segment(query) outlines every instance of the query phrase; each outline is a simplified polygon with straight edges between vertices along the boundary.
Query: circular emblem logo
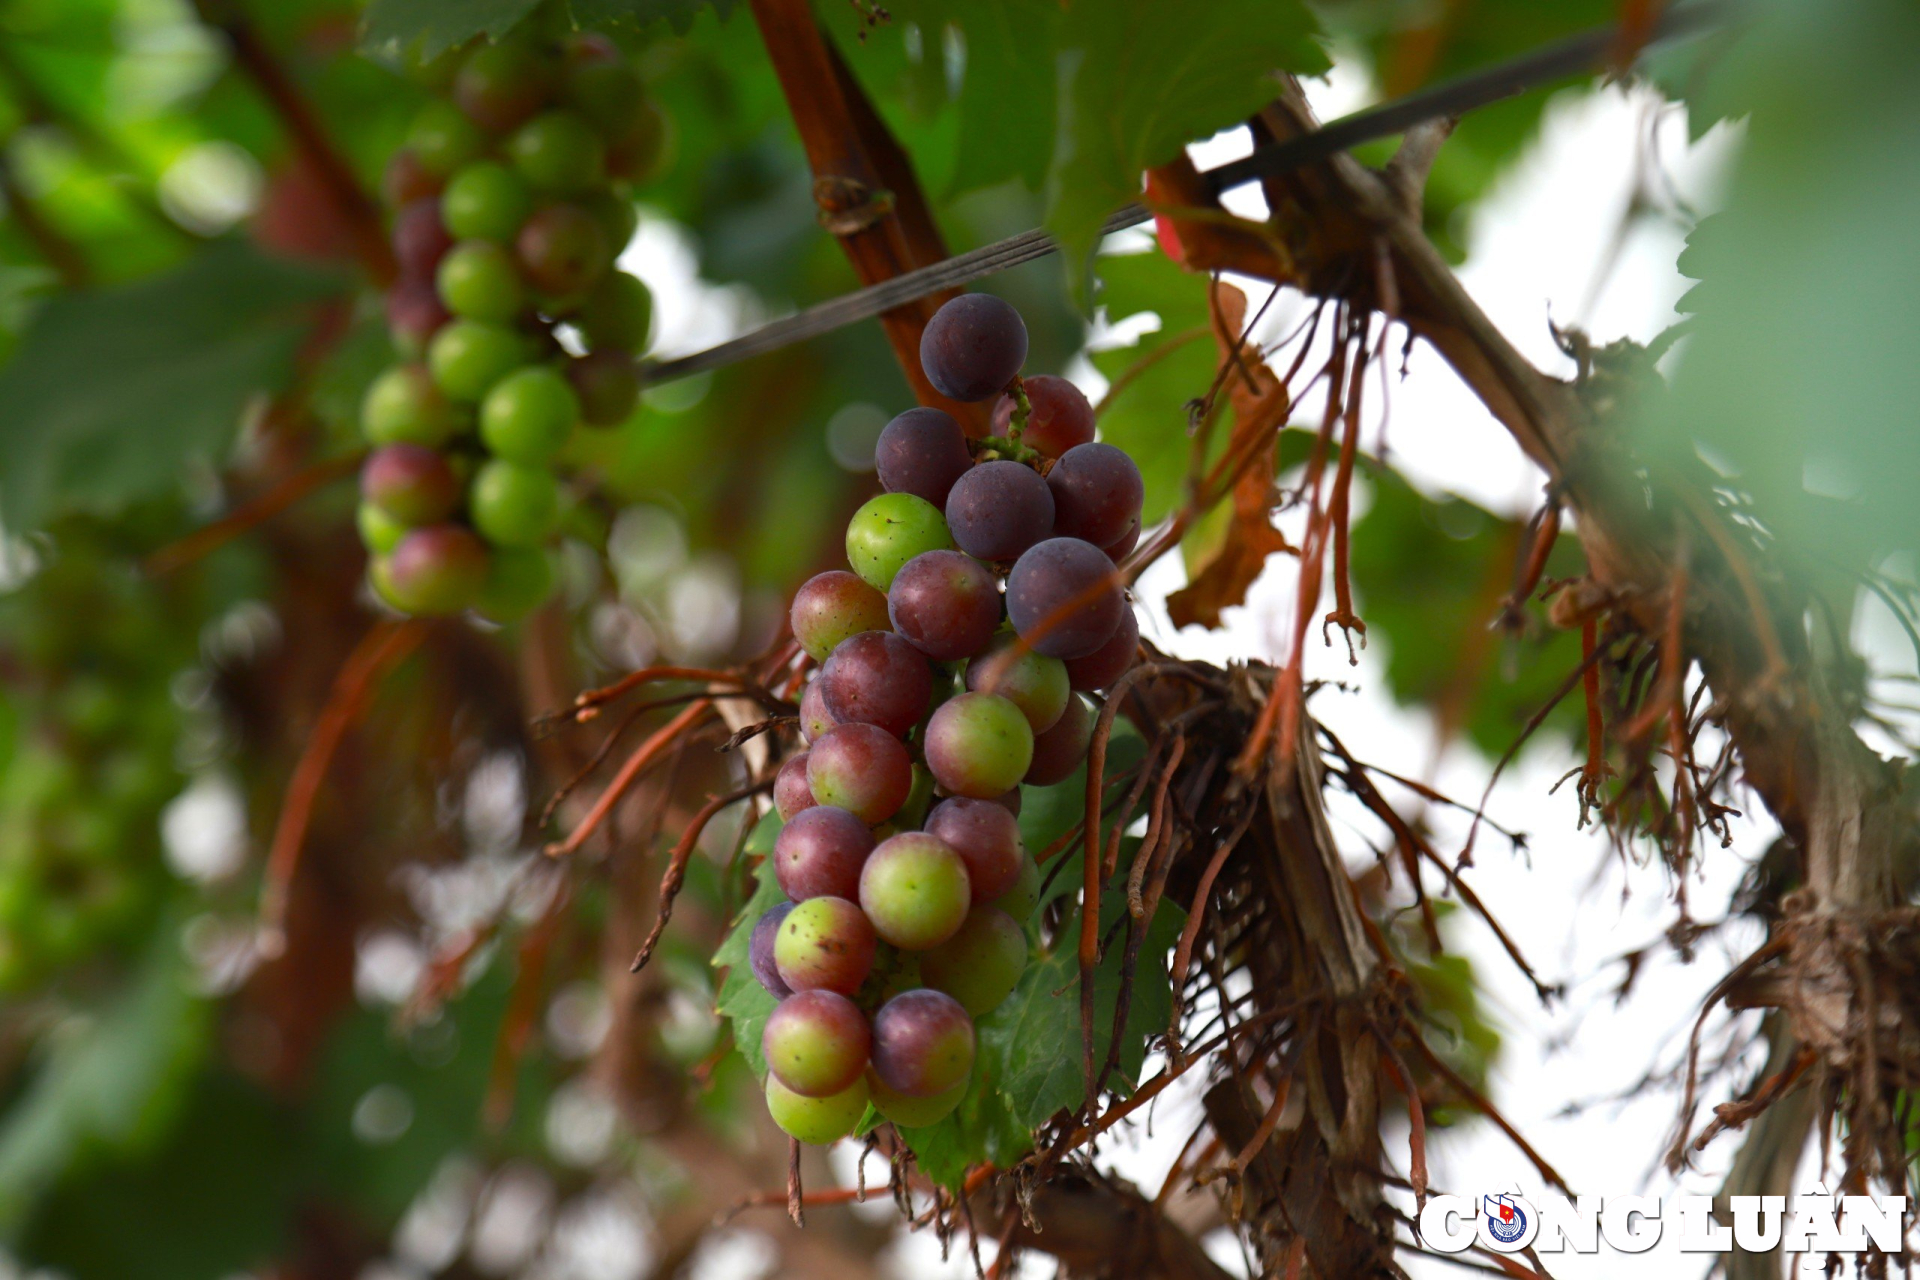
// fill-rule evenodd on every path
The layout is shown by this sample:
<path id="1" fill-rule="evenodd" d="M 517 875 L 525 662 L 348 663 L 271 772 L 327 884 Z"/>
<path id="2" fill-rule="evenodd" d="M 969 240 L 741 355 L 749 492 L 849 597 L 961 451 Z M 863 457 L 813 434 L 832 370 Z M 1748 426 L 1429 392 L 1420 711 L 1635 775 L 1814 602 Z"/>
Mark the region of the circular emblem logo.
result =
<path id="1" fill-rule="evenodd" d="M 1482 1196 L 1481 1234 L 1489 1247 L 1502 1252 L 1523 1248 L 1536 1234 L 1532 1206 L 1522 1197 L 1502 1193 Z"/>

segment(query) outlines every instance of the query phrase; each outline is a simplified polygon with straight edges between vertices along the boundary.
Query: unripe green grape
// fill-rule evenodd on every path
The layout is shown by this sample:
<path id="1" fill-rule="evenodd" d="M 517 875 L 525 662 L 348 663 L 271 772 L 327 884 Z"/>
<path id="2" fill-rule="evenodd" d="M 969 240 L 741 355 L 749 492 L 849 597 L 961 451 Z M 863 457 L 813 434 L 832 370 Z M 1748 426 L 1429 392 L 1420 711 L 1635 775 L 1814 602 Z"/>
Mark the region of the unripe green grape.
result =
<path id="1" fill-rule="evenodd" d="M 1029 920 L 1038 904 L 1044 878 L 1033 855 L 1024 854 L 1019 873 L 1010 889 L 993 901 L 992 905 L 1022 924 Z"/>
<path id="2" fill-rule="evenodd" d="M 581 415 L 580 403 L 566 377 L 548 365 L 522 367 L 504 377 L 487 392 L 480 409 L 480 437 L 491 454 L 530 466 L 547 464 L 562 449 Z"/>
<path id="3" fill-rule="evenodd" d="M 869 1100 L 868 1087 L 863 1077 L 841 1092 L 824 1098 L 809 1098 L 796 1093 L 782 1084 L 778 1078 L 770 1074 L 766 1083 L 765 1095 L 769 1114 L 778 1126 L 791 1137 L 808 1144 L 825 1146 L 851 1134 L 865 1113 Z"/>
<path id="4" fill-rule="evenodd" d="M 439 389 L 455 401 L 478 402 L 499 379 L 526 362 L 530 354 L 528 342 L 518 333 L 504 326 L 469 320 L 456 320 L 444 326 L 429 344 L 427 364 Z"/>
<path id="5" fill-rule="evenodd" d="M 446 101 L 435 99 L 422 106 L 409 129 L 406 145 L 422 168 L 428 172 L 444 178 L 479 156 L 485 147 L 485 139 L 480 129 L 460 111 Z"/>
<path id="6" fill-rule="evenodd" d="M 1024 928 L 1006 912 L 990 907 L 974 909 L 954 937 L 922 954 L 921 969 L 925 985 L 953 996 L 971 1016 L 979 1018 L 997 1007 L 1014 989 L 1026 964 L 1028 949 Z"/>
<path id="7" fill-rule="evenodd" d="M 605 148 L 590 124 L 575 112 L 554 109 L 541 114 L 520 127 L 507 141 L 506 150 L 518 171 L 533 188 L 554 194 L 567 195 L 583 192 L 602 183 L 605 177 Z"/>
<path id="8" fill-rule="evenodd" d="M 940 785 L 954 795 L 990 800 L 1017 787 L 1033 762 L 1035 736 L 1024 714 L 1008 699 L 995 694 L 967 693 L 951 699 L 932 714 L 924 739 L 926 762 Z"/>
<path id="9" fill-rule="evenodd" d="M 640 106 L 645 96 L 645 89 L 638 74 L 630 64 L 616 54 L 613 58 L 578 57 L 571 60 L 563 75 L 562 96 L 583 117 L 603 133 L 618 133 Z"/>
<path id="10" fill-rule="evenodd" d="M 533 546 L 545 540 L 552 533 L 559 514 L 559 484 L 551 471 L 497 459 L 484 464 L 475 476 L 469 496 L 469 510 L 474 526 L 487 541 L 497 546 L 520 547 Z"/>
<path id="11" fill-rule="evenodd" d="M 619 351 L 599 351 L 568 361 L 566 375 L 580 402 L 582 419 L 588 426 L 610 426 L 625 422 L 639 402 L 641 379 L 638 364 L 632 356 Z"/>
<path id="12" fill-rule="evenodd" d="M 443 302 L 451 313 L 464 319 L 503 324 L 513 319 L 526 304 L 525 292 L 513 258 L 500 244 L 486 240 L 469 240 L 456 246 L 442 259 L 436 274 L 436 285 Z"/>
<path id="13" fill-rule="evenodd" d="M 925 1099 L 891 1089 L 870 1068 L 866 1080 L 871 1105 L 885 1119 L 901 1129 L 923 1128 L 939 1122 L 954 1111 L 966 1095 L 971 1080 L 963 1080 L 944 1092 Z"/>
<path id="14" fill-rule="evenodd" d="M 1067 665 L 1061 660 L 1029 650 L 1020 652 L 1017 638 L 1008 632 L 995 637 L 989 649 L 966 664 L 965 685 L 971 691 L 997 694 L 1010 700 L 1025 714 L 1034 733 L 1040 735 L 1060 720 L 1072 693 Z"/>
<path id="15" fill-rule="evenodd" d="M 965 863 L 953 849 L 933 836 L 918 832 L 904 832 L 882 842 L 868 858 L 861 872 L 858 900 L 881 938 L 902 950 L 921 951 L 941 944 L 957 932 L 967 916 L 972 896 Z"/>
<path id="16" fill-rule="evenodd" d="M 554 576 L 550 558 L 545 550 L 535 547 L 499 547 L 493 551 L 490 571 L 476 606 L 484 617 L 497 623 L 507 623 L 519 620 L 540 607 L 553 594 Z"/>
<path id="17" fill-rule="evenodd" d="M 846 536 L 846 549 L 850 566 L 859 576 L 880 591 L 887 591 L 901 567 L 914 557 L 930 550 L 953 549 L 953 542 L 942 513 L 923 499 L 908 493 L 886 493 L 869 500 L 851 517 Z"/>
<path id="18" fill-rule="evenodd" d="M 622 251 L 628 246 L 638 228 L 639 211 L 626 184 L 615 184 L 612 188 L 593 192 L 581 197 L 580 203 L 601 225 L 612 256 L 617 259 Z"/>
<path id="19" fill-rule="evenodd" d="M 407 443 L 439 448 L 458 431 L 459 419 L 425 367 L 414 363 L 392 366 L 374 379 L 363 397 L 361 408 L 361 431 L 373 446 Z"/>
<path id="20" fill-rule="evenodd" d="M 589 293 L 574 320 L 592 350 L 616 350 L 638 354 L 646 345 L 653 313 L 653 300 L 649 288 L 635 276 L 622 272 L 611 272 Z"/>
<path id="21" fill-rule="evenodd" d="M 361 501 L 356 512 L 356 524 L 363 543 L 375 556 L 388 556 L 409 530 L 409 526 L 395 519 L 371 502 Z"/>
<path id="22" fill-rule="evenodd" d="M 441 218 L 449 233 L 461 240 L 488 240 L 509 244 L 533 209 L 533 195 L 524 178 L 511 167 L 487 159 L 465 166 L 450 179 L 441 198 Z"/>

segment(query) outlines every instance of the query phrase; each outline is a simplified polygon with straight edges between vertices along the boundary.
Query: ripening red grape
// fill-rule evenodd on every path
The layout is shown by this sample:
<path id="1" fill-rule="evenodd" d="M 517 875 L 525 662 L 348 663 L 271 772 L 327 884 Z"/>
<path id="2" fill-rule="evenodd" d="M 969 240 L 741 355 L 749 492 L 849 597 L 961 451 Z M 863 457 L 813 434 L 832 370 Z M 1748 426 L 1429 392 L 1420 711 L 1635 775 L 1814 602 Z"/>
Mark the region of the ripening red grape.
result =
<path id="1" fill-rule="evenodd" d="M 764 1027 L 761 1047 L 770 1070 L 792 1091 L 805 1097 L 824 1098 L 855 1084 L 866 1067 L 871 1045 L 871 1032 L 866 1018 L 847 996 L 823 989 L 796 992 L 775 1006 Z"/>
<path id="2" fill-rule="evenodd" d="M 1038 903 L 1043 877 L 1035 860 L 1030 854 L 1022 857 L 1019 873 L 1011 888 L 991 904 L 1017 921 L 1024 923 L 1032 914 Z"/>
<path id="3" fill-rule="evenodd" d="M 432 277 L 442 259 L 452 247 L 453 241 L 443 223 L 438 199 L 415 200 L 401 209 L 395 217 L 392 238 L 395 260 L 402 273 L 417 277 Z"/>
<path id="4" fill-rule="evenodd" d="M 749 962 L 751 970 L 764 989 L 779 1001 L 794 993 L 779 974 L 774 955 L 774 947 L 780 925 L 796 905 L 789 902 L 780 902 L 769 907 L 756 923 L 749 942 Z"/>
<path id="5" fill-rule="evenodd" d="M 928 1098 L 921 1098 L 895 1091 L 884 1084 L 870 1069 L 867 1075 L 868 1099 L 874 1109 L 885 1119 L 900 1129 L 915 1129 L 931 1126 L 952 1113 L 965 1096 L 970 1081 L 964 1079 L 946 1091 Z"/>
<path id="6" fill-rule="evenodd" d="M 893 418 L 880 433 L 875 448 L 875 463 L 879 481 L 888 492 L 913 494 L 942 509 L 954 484 L 972 465 L 964 433 L 958 422 L 939 408 L 915 407 Z"/>
<path id="7" fill-rule="evenodd" d="M 796 902 L 826 896 L 858 899 L 861 871 L 875 845 L 867 824 L 846 810 L 817 803 L 793 815 L 776 836 L 773 852 L 776 877 L 785 895 Z"/>
<path id="8" fill-rule="evenodd" d="M 817 676 L 814 681 L 808 684 L 803 694 L 799 710 L 800 729 L 804 741 L 810 744 L 839 723 L 825 703 L 821 680 Z"/>
<path id="9" fill-rule="evenodd" d="M 1075 538 L 1055 537 L 1037 545 L 1022 555 L 1007 579 L 1006 610 L 1017 632 L 1037 652 L 1064 659 L 1088 656 L 1110 641 L 1128 607 L 1113 563 L 1096 546 Z"/>
<path id="10" fill-rule="evenodd" d="M 882 823 L 899 811 L 912 789 L 912 761 L 903 742 L 889 731 L 873 724 L 854 722 L 840 724 L 816 740 L 810 747 L 807 774 L 808 786 L 818 805 L 845 809 L 870 826 Z"/>
<path id="11" fill-rule="evenodd" d="M 1091 654 L 1066 661 L 1064 665 L 1069 682 L 1074 690 L 1094 690 L 1108 688 L 1133 666 L 1139 646 L 1138 622 L 1130 608 L 1123 612 L 1119 626 L 1110 640 Z"/>
<path id="12" fill-rule="evenodd" d="M 1035 739 L 1032 762 L 1023 781 L 1030 785 L 1045 786 L 1060 782 L 1071 776 L 1087 756 L 1096 717 L 1091 705 L 1081 695 L 1073 695 L 1059 723 Z"/>
<path id="13" fill-rule="evenodd" d="M 808 751 L 803 750 L 787 760 L 777 772 L 773 791 L 774 805 L 784 823 L 792 820 L 797 814 L 817 804 L 808 784 L 807 773 Z"/>
<path id="14" fill-rule="evenodd" d="M 954 544 L 944 517 L 932 504 L 910 493 L 888 493 L 875 497 L 863 505 L 850 520 L 846 535 L 846 549 L 850 566 L 864 581 L 885 592 L 901 567 L 911 559 L 927 551 L 952 548 Z"/>
<path id="15" fill-rule="evenodd" d="M 370 444 L 380 446 L 404 443 L 433 447 L 443 445 L 457 432 L 459 424 L 451 406 L 423 365 L 402 363 L 385 371 L 371 383 L 363 399 L 361 409 L 361 430 Z"/>
<path id="16" fill-rule="evenodd" d="M 770 1074 L 766 1082 L 765 1097 L 769 1115 L 782 1130 L 800 1142 L 825 1146 L 851 1134 L 866 1112 L 870 1098 L 865 1074 L 841 1091 L 826 1097 L 810 1098 L 785 1087 L 777 1076 Z"/>
<path id="17" fill-rule="evenodd" d="M 1000 460 L 977 465 L 959 478 L 949 493 L 944 513 L 955 543 L 969 554 L 983 560 L 1010 562 L 1050 535 L 1054 524 L 1054 500 L 1047 481 L 1031 468 L 1019 462 Z"/>
<path id="18" fill-rule="evenodd" d="M 971 905 L 971 890 L 966 866 L 957 852 L 938 838 L 922 832 L 902 832 L 881 842 L 868 857 L 860 875 L 858 902 L 883 940 L 906 951 L 920 951 L 941 943 L 958 931 Z"/>
<path id="19" fill-rule="evenodd" d="M 640 372 L 636 360 L 629 353 L 608 350 L 591 352 L 567 362 L 566 375 L 580 403 L 582 421 L 591 426 L 612 426 L 624 422 L 633 412 L 639 401 L 641 386 Z"/>
<path id="20" fill-rule="evenodd" d="M 426 168 L 411 147 L 402 147 L 394 152 L 384 170 L 382 180 L 382 194 L 387 204 L 397 209 L 418 200 L 432 198 L 439 195 L 443 189 L 444 177 Z"/>
<path id="21" fill-rule="evenodd" d="M 599 280 L 611 261 L 611 250 L 600 222 L 579 205 L 564 203 L 546 206 L 532 214 L 522 226 L 515 240 L 516 257 L 529 282 L 539 291 L 551 297 L 565 299 L 581 296 Z"/>
<path id="22" fill-rule="evenodd" d="M 1012 888 L 1019 875 L 1024 854 L 1017 820 L 1006 808 L 992 801 L 956 796 L 943 800 L 928 813 L 923 830 L 950 846 L 967 866 L 972 900 L 976 905 L 994 902 Z"/>
<path id="23" fill-rule="evenodd" d="M 1053 726 L 1063 713 L 1071 690 L 1067 666 L 1060 660 L 1021 647 L 1014 635 L 997 636 L 989 649 L 971 660 L 964 671 L 967 690 L 1002 695 L 1020 708 L 1036 735 Z"/>
<path id="24" fill-rule="evenodd" d="M 455 76 L 452 88 L 453 100 L 468 117 L 483 128 L 498 134 L 508 133 L 530 118 L 546 103 L 553 85 L 554 67 L 541 53 L 518 41 L 506 41 L 477 47 L 467 58 Z"/>
<path id="25" fill-rule="evenodd" d="M 850 997 L 859 990 L 873 967 L 877 939 L 873 926 L 855 903 L 841 897 L 821 896 L 799 903 L 780 925 L 774 948 L 775 962 L 782 980 L 796 992 L 824 988 Z"/>
<path id="26" fill-rule="evenodd" d="M 1029 401 L 1030 411 L 1020 442 L 1045 456 L 1057 458 L 1072 448 L 1093 441 L 1096 428 L 1094 410 L 1084 394 L 1070 380 L 1052 375 L 1035 375 L 1023 379 L 1023 387 Z M 1016 404 L 1010 395 L 996 403 L 993 421 L 993 434 L 1004 437 L 1009 434 Z"/>
<path id="27" fill-rule="evenodd" d="M 414 444 L 392 444 L 373 451 L 363 465 L 360 476 L 361 492 L 366 501 L 397 521 L 409 527 L 433 524 L 446 519 L 457 508 L 461 494 L 460 483 L 445 455 L 434 449 Z"/>
<path id="28" fill-rule="evenodd" d="M 422 615 L 454 614 L 471 606 L 482 592 L 488 575 L 489 557 L 486 547 L 470 532 L 457 526 L 441 524 L 417 529 L 405 536 L 386 560 L 377 565 L 376 579 L 393 605 L 407 612 Z"/>
<path id="29" fill-rule="evenodd" d="M 1106 443 L 1081 444 L 1063 454 L 1048 474 L 1046 481 L 1054 496 L 1054 528 L 1061 535 L 1085 540 L 1100 548 L 1120 542 L 1141 513 L 1145 490 L 1138 467 L 1123 450 Z"/>
<path id="30" fill-rule="evenodd" d="M 932 699 L 932 675 L 925 656 L 902 638 L 889 632 L 867 631 L 843 640 L 828 658 L 818 678 L 826 710 L 840 723 L 862 723 L 876 725 L 897 737 L 904 737 L 925 715 Z"/>
<path id="31" fill-rule="evenodd" d="M 998 584 L 992 573 L 976 559 L 957 551 L 938 550 L 923 553 L 906 563 L 896 575 L 886 597 L 887 613 L 895 631 L 920 651 L 936 661 L 954 661 L 978 652 L 989 643 L 1001 619 L 1001 598 Z"/>
<path id="32" fill-rule="evenodd" d="M 409 359 L 417 359 L 425 354 L 432 339 L 451 318 L 439 297 L 438 291 L 431 276 L 403 275 L 388 292 L 385 309 L 389 330 L 398 349 Z"/>
<path id="33" fill-rule="evenodd" d="M 1028 334 L 1020 314 L 1007 302 L 988 294 L 964 294 L 949 301 L 934 314 L 923 331 L 919 353 L 923 370 L 936 389 L 953 399 L 965 402 L 985 401 L 1008 386 L 1026 361 Z"/>
<path id="34" fill-rule="evenodd" d="M 997 797 L 1018 786 L 1030 767 L 1036 739 L 1024 714 L 1009 700 L 998 695 L 971 692 L 954 697 L 936 710 L 927 725 L 924 745 L 927 764 L 938 784 L 951 794 L 982 799 Z"/>
<path id="35" fill-rule="evenodd" d="M 608 138 L 606 161 L 607 172 L 613 177 L 632 182 L 643 182 L 665 168 L 672 150 L 673 138 L 672 122 L 650 98 L 642 100 L 627 119 L 623 128 Z"/>
<path id="36" fill-rule="evenodd" d="M 874 1073 L 890 1090 L 921 1098 L 937 1096 L 968 1079 L 975 1054 L 975 1031 L 972 1021 L 960 1003 L 944 993 L 924 988 L 903 993 L 884 1004 L 874 1015 L 869 1044 Z"/>
<path id="37" fill-rule="evenodd" d="M 888 597 L 853 573 L 845 570 L 832 570 L 813 576 L 796 591 L 789 615 L 794 636 L 809 655 L 819 661 L 825 661 L 841 642 L 864 631 L 884 631 L 889 628 Z"/>
<path id="38" fill-rule="evenodd" d="M 1026 964 L 1028 952 L 1026 935 L 1021 925 L 1005 912 L 990 906 L 975 909 L 954 936 L 921 956 L 921 972 L 927 986 L 952 996 L 973 1017 L 981 1017 L 998 1006 L 1014 989 Z"/>

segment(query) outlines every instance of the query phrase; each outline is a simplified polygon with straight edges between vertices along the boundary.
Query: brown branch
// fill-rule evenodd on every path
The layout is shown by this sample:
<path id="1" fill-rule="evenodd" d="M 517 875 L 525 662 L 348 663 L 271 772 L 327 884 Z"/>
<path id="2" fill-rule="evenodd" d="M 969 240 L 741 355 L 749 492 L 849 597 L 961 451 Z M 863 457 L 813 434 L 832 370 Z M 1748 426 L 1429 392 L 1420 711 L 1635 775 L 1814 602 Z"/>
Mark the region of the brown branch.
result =
<path id="1" fill-rule="evenodd" d="M 354 473 L 365 459 L 365 453 L 356 452 L 312 464 L 285 477 L 227 515 L 160 548 L 147 557 L 143 566 L 148 575 L 163 576 L 191 563 L 276 516 L 320 488 Z"/>
<path id="2" fill-rule="evenodd" d="M 708 712 L 713 708 L 711 700 L 704 697 L 686 708 L 644 742 L 626 761 L 583 819 L 564 840 L 547 846 L 545 852 L 551 857 L 565 856 L 577 852 L 606 819 L 647 768 Z"/>

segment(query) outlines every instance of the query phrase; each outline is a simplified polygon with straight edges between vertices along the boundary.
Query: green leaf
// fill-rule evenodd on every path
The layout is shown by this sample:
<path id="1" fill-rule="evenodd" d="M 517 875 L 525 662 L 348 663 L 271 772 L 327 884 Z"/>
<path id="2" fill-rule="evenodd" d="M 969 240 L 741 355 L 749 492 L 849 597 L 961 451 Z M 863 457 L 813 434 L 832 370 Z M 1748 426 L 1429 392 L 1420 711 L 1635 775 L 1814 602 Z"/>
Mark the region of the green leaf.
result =
<path id="1" fill-rule="evenodd" d="M 1183 146 L 1244 120 L 1274 97 L 1276 72 L 1320 73 L 1330 65 L 1315 39 L 1316 22 L 1300 0 L 1222 0 L 1200 12 L 1161 0 L 1110 0 L 1070 6 L 1062 33 L 1059 61 L 1059 130 L 1049 182 L 1047 228 L 1061 243 L 1073 281 L 1080 287 L 1104 217 L 1140 195 L 1142 171 L 1173 159 Z"/>
<path id="2" fill-rule="evenodd" d="M 113 514 L 133 501 L 176 487 L 190 461 L 218 462 L 230 448 L 250 400 L 283 384 L 316 303 L 339 292 L 341 278 L 263 256 L 241 241 L 212 245 L 173 271 L 129 285 L 63 295 L 47 303 L 0 374 L 0 457 L 0 519 L 15 532 L 33 529 L 71 509 Z"/>
<path id="3" fill-rule="evenodd" d="M 643 29 L 664 21 L 676 34 L 685 35 L 703 9 L 711 7 L 722 21 L 730 17 L 734 7 L 734 0 L 570 0 L 570 8 L 575 21 L 582 27 Z"/>
<path id="4" fill-rule="evenodd" d="M 430 59 L 478 35 L 498 40 L 536 8 L 539 0 L 370 0 L 364 19 L 362 42 L 363 49 L 396 51 L 417 47 L 421 57 Z"/>
<path id="5" fill-rule="evenodd" d="M 775 877 L 771 852 L 773 840 L 782 825 L 777 811 L 769 810 L 755 827 L 743 849 L 748 856 L 759 855 L 755 892 L 742 908 L 734 927 L 713 958 L 713 967 L 725 970 L 716 1001 L 716 1012 L 732 1021 L 735 1046 L 758 1078 L 765 1079 L 766 1067 L 760 1044 L 762 1029 L 776 1002 L 753 974 L 748 960 L 752 933 L 762 914 L 785 897 Z"/>

